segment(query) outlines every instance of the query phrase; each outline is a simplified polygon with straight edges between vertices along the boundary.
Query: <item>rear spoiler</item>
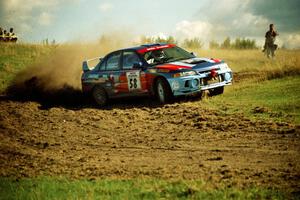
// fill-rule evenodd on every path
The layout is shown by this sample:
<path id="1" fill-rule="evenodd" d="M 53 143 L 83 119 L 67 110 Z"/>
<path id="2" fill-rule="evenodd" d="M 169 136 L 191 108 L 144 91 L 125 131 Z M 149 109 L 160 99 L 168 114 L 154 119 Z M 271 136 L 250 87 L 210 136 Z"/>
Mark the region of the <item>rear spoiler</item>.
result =
<path id="1" fill-rule="evenodd" d="M 100 63 L 103 58 L 101 57 L 97 57 L 95 58 L 94 58 L 83 61 L 82 66 L 82 70 L 85 72 L 89 71 L 95 67 L 96 66 L 92 67 L 91 67 L 87 64 L 90 62 L 98 59 L 100 61 Z"/>

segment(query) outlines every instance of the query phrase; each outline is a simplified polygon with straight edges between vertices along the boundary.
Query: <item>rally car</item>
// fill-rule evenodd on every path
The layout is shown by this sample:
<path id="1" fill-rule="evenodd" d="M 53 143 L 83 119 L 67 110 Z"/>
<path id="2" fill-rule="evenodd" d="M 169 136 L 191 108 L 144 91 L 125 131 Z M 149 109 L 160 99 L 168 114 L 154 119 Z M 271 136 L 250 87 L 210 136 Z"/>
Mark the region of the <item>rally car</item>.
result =
<path id="1" fill-rule="evenodd" d="M 101 106 L 105 105 L 109 99 L 118 97 L 146 95 L 155 96 L 160 103 L 165 103 L 177 96 L 191 95 L 201 93 L 206 89 L 211 96 L 222 94 L 226 85 L 230 85 L 232 81 L 232 71 L 224 61 L 216 59 L 198 58 L 193 54 L 173 44 L 163 44 L 149 44 L 115 51 L 110 53 L 103 58 L 99 58 L 98 64 L 93 67 L 88 66 L 91 60 L 84 61 L 82 66 L 83 70 L 81 81 L 82 81 L 82 92 L 91 94 L 96 102 Z"/>

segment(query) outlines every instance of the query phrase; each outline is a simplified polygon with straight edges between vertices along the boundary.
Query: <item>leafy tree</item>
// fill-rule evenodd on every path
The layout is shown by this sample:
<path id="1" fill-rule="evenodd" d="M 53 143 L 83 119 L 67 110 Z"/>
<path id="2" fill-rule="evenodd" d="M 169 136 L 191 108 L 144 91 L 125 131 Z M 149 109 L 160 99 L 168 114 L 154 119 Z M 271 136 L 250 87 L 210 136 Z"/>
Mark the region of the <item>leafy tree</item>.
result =
<path id="1" fill-rule="evenodd" d="M 161 43 L 168 43 L 177 44 L 177 42 L 173 36 L 168 36 L 167 38 L 163 38 L 158 36 L 156 37 L 152 37 L 142 36 L 141 38 L 141 42 L 142 44 Z"/>
<path id="2" fill-rule="evenodd" d="M 248 39 L 242 38 L 243 39 L 239 38 L 236 38 L 235 42 L 232 44 L 232 48 L 239 49 L 256 49 L 257 47 L 256 42 L 257 41 Z"/>
<path id="3" fill-rule="evenodd" d="M 225 38 L 225 39 L 221 45 L 222 50 L 223 49 L 227 49 L 231 48 L 231 42 L 230 37 L 229 37 Z"/>
<path id="4" fill-rule="evenodd" d="M 183 45 L 183 47 L 194 49 L 201 49 L 203 46 L 203 42 L 198 38 L 194 38 L 190 39 L 185 39 L 182 45 Z"/>
<path id="5" fill-rule="evenodd" d="M 219 43 L 218 43 L 214 40 L 213 40 L 209 42 L 209 48 L 212 49 L 219 49 L 220 47 Z"/>

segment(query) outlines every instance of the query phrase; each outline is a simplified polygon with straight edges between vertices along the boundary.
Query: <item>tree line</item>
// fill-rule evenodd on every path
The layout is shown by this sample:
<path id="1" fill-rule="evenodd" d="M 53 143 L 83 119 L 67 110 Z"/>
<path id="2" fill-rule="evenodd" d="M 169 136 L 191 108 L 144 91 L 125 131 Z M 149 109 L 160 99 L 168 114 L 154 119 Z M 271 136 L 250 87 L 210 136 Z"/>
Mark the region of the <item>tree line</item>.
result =
<path id="1" fill-rule="evenodd" d="M 226 37 L 223 42 L 219 43 L 217 41 L 213 40 L 209 42 L 209 48 L 212 49 L 257 49 L 258 47 L 255 40 L 253 39 L 241 38 L 237 38 L 233 41 L 231 41 L 230 37 Z M 196 37 L 194 38 L 188 39 L 184 39 L 183 42 L 179 43 L 173 36 L 169 36 L 164 38 L 162 37 L 150 37 L 142 36 L 141 38 L 141 42 L 142 44 L 151 43 L 171 43 L 179 45 L 186 48 L 195 49 L 199 49 L 203 48 L 204 44 L 202 40 L 201 39 Z"/>

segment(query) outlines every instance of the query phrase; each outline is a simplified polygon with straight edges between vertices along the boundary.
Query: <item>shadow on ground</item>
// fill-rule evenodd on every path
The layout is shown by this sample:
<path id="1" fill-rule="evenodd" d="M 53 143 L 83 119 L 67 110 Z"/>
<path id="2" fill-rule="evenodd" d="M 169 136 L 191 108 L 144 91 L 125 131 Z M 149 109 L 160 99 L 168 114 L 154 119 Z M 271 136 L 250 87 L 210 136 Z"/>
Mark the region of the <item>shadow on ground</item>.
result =
<path id="1" fill-rule="evenodd" d="M 100 108 L 93 100 L 91 96 L 83 94 L 81 90 L 68 85 L 64 85 L 64 86 L 57 89 L 46 89 L 39 82 L 38 78 L 34 77 L 21 84 L 13 84 L 7 88 L 4 94 L 1 98 L 1 100 L 7 100 L 23 102 L 27 102 L 31 101 L 38 102 L 41 106 L 38 108 L 43 109 L 49 109 L 55 107 L 62 107 L 67 109 L 76 110 L 87 108 L 95 108 L 104 109 L 108 110 L 116 108 L 123 109 L 133 108 L 150 107 L 161 107 L 162 105 L 158 103 L 154 97 L 131 97 L 119 99 L 111 99 L 108 105 Z M 175 102 L 186 101 L 190 101 L 199 100 L 199 98 L 191 97 L 184 97 L 180 98 L 176 98 Z"/>

